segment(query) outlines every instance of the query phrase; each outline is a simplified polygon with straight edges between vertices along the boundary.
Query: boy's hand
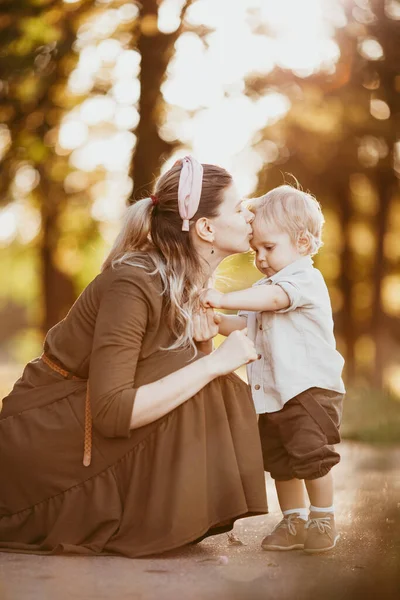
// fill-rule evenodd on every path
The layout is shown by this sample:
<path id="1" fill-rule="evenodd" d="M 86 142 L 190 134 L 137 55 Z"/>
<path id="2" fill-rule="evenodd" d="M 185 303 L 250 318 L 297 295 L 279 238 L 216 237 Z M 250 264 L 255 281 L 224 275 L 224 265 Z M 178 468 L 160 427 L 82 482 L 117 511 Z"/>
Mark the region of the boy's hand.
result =
<path id="1" fill-rule="evenodd" d="M 222 304 L 223 294 L 214 289 L 208 289 L 200 295 L 200 301 L 204 308 L 222 308 Z"/>

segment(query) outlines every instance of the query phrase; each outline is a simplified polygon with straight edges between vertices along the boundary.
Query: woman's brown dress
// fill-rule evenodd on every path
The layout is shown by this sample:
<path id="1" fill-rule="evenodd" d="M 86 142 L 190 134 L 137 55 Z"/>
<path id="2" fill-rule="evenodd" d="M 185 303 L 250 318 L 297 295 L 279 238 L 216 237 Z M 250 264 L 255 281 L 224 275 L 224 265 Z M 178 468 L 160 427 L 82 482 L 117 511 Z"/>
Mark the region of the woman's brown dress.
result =
<path id="1" fill-rule="evenodd" d="M 137 388 L 161 378 L 185 366 L 192 355 L 189 351 L 160 350 L 171 343 L 171 335 L 166 322 L 159 277 L 150 275 L 141 268 L 124 265 L 104 272 L 95 278 L 78 299 L 65 319 L 50 330 L 45 341 L 45 353 L 53 362 L 89 383 L 93 428 L 92 457 L 90 467 L 83 466 L 84 414 L 86 382 L 63 377 L 38 358 L 29 363 L 10 394 L 4 399 L 0 420 L 0 550 L 39 553 L 119 554 L 134 557 L 163 552 L 225 529 L 238 518 L 267 512 L 263 469 L 256 417 L 248 386 L 234 374 L 217 378 L 181 406 L 154 422 L 135 430 L 128 429 Z"/>

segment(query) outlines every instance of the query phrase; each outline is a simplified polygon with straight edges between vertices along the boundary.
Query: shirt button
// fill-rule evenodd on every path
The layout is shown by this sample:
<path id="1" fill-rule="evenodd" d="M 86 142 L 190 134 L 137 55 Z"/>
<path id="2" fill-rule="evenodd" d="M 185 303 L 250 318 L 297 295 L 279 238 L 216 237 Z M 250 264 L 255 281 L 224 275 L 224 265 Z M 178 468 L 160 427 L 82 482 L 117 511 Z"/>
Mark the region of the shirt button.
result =
<path id="1" fill-rule="evenodd" d="M 262 355 L 260 354 L 259 355 L 258 353 L 257 358 L 259 361 L 262 357 Z"/>
<path id="2" fill-rule="evenodd" d="M 255 385 L 255 390 L 259 390 L 260 389 L 260 385 L 256 384 L 258 385 Z"/>

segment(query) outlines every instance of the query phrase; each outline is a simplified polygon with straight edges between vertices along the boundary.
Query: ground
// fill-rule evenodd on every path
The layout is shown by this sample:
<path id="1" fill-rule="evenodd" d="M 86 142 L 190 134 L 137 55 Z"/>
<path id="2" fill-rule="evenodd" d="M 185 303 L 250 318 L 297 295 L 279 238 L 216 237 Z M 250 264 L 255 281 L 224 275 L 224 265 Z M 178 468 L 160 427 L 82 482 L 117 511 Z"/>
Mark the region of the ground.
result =
<path id="1" fill-rule="evenodd" d="M 112 598 L 118 600 L 262 600 L 267 599 L 292 600 L 396 600 L 400 598 L 400 447 L 377 447 L 348 442 L 341 445 L 342 461 L 335 469 L 337 521 L 341 532 L 341 538 L 336 549 L 329 554 L 307 555 L 301 551 L 283 553 L 261 551 L 260 544 L 262 537 L 273 528 L 280 516 L 271 479 L 267 479 L 270 514 L 238 521 L 234 531 L 245 545 L 230 545 L 226 535 L 209 538 L 196 546 L 188 547 L 159 557 L 133 560 L 124 558 L 48 557 L 13 554 L 0 554 L 0 600 L 99 600 Z"/>

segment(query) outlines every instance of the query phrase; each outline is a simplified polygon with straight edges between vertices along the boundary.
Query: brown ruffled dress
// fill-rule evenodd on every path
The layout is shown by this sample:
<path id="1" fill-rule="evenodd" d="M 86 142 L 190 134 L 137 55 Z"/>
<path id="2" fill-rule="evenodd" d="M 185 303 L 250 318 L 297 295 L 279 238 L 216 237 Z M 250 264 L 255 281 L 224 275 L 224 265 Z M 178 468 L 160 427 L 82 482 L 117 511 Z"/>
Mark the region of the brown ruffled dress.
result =
<path id="1" fill-rule="evenodd" d="M 151 424 L 130 431 L 130 421 L 137 388 L 157 380 L 185 366 L 192 357 L 192 352 L 163 350 L 172 341 L 165 317 L 160 278 L 138 267 L 123 265 L 103 272 L 88 285 L 64 319 L 48 332 L 44 347 L 46 355 L 54 363 L 80 379 L 65 376 L 55 371 L 41 358 L 30 361 L 9 395 L 4 399 L 0 420 L 0 550 L 33 553 L 117 554 L 134 557 L 160 553 L 230 528 L 235 519 L 267 512 L 263 466 L 255 412 L 248 386 L 234 374 L 217 378 L 176 409 Z M 86 467 L 82 463 L 85 422 L 85 398 L 88 380 L 89 384 L 93 427 L 91 464 Z"/>

